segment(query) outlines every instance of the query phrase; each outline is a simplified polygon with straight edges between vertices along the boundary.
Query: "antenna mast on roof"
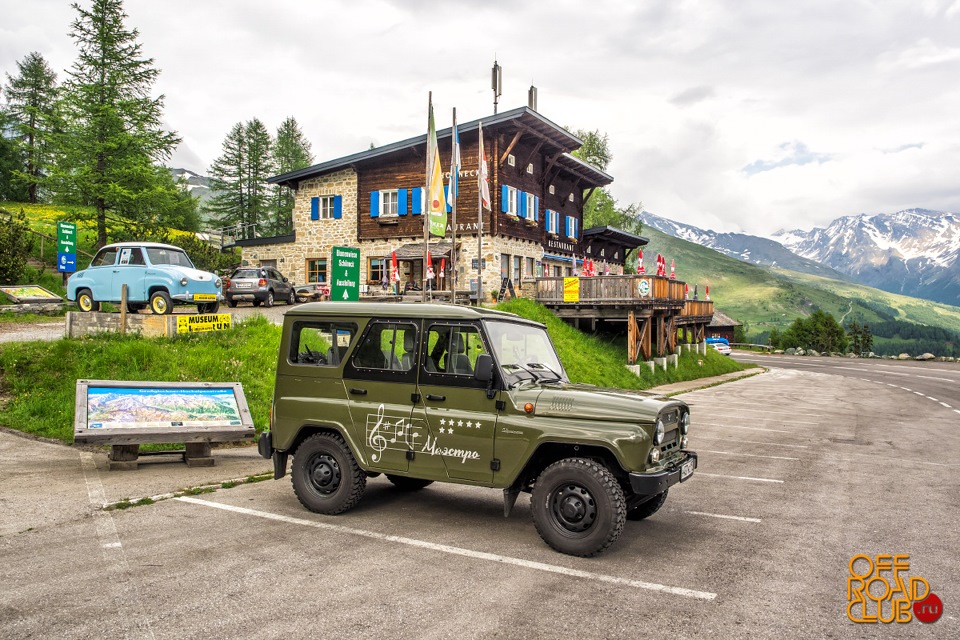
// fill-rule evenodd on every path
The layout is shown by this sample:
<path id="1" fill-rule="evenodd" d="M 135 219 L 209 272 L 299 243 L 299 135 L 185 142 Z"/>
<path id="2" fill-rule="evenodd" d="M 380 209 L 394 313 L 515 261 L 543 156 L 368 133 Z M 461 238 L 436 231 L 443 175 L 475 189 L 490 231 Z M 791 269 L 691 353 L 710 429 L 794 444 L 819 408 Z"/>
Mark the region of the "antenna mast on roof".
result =
<path id="1" fill-rule="evenodd" d="M 532 85 L 528 91 L 528 107 L 533 111 L 537 111 L 537 88 Z"/>
<path id="2" fill-rule="evenodd" d="M 502 69 L 495 59 L 494 65 L 492 69 L 492 82 L 491 86 L 494 94 L 494 114 L 497 114 L 498 99 L 502 94 Z"/>

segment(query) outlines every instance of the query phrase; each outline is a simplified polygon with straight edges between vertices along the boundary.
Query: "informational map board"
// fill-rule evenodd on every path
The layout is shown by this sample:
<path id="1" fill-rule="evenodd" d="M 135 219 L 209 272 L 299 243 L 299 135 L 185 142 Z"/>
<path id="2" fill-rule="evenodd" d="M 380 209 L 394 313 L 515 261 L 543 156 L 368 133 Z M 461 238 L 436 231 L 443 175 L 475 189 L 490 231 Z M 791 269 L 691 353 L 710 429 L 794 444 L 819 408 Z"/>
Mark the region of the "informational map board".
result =
<path id="1" fill-rule="evenodd" d="M 9 299 L 15 303 L 54 302 L 62 301 L 61 297 L 37 285 L 18 285 L 14 286 L 6 286 L 0 287 L 0 289 Z"/>
<path id="2" fill-rule="evenodd" d="M 75 421 L 75 442 L 109 444 L 206 441 L 213 442 L 253 439 L 255 429 L 240 383 L 211 383 L 78 380 L 76 390 Z"/>

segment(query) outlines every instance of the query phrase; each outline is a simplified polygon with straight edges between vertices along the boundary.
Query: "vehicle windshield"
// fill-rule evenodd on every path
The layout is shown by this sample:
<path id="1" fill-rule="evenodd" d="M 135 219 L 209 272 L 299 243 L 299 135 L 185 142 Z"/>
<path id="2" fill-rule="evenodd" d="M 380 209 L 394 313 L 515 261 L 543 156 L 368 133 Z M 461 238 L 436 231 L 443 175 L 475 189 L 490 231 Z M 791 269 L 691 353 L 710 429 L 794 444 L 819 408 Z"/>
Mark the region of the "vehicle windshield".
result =
<path id="1" fill-rule="evenodd" d="M 183 250 L 159 247 L 147 247 L 146 250 L 152 265 L 168 265 L 195 268 L 187 255 Z"/>
<path id="2" fill-rule="evenodd" d="M 523 381 L 568 381 L 548 334 L 544 328 L 523 324 L 500 321 L 487 321 L 486 325 L 492 349 L 503 371 L 507 385 L 512 386 Z"/>

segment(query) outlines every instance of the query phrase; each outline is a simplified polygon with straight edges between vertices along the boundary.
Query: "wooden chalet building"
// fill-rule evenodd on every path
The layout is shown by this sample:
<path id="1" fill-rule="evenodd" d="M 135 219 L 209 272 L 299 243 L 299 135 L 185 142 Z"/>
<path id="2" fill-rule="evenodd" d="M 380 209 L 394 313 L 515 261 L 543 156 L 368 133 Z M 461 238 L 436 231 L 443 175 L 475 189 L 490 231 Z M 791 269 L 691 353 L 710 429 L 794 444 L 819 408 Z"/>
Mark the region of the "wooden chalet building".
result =
<path id="1" fill-rule="evenodd" d="M 585 253 L 582 213 L 584 202 L 596 188 L 612 183 L 612 177 L 571 155 L 583 141 L 530 108 L 525 107 L 482 118 L 492 209 L 482 213 L 482 250 L 478 246 L 478 133 L 480 120 L 459 124 L 461 166 L 455 227 L 458 259 L 457 290 L 476 288 L 477 258 L 482 258 L 483 298 L 489 300 L 489 291 L 499 289 L 503 276 L 518 285 L 537 276 L 570 276 Z M 423 283 L 426 134 L 270 178 L 269 183 L 287 185 L 296 192 L 291 236 L 240 241 L 245 263 L 273 265 L 298 284 L 328 281 L 332 246 L 358 247 L 361 252 L 361 281 L 370 292 L 381 290 L 392 252 L 397 252 L 403 282 Z M 446 258 L 446 277 L 435 286 L 440 290 L 450 290 L 450 248 L 454 239 L 454 223 L 448 212 L 448 233 L 444 239 L 431 238 L 430 252 L 436 274 L 442 259 Z M 603 259 L 615 269 L 623 266 L 629 246 L 617 246 L 617 233 L 607 232 L 595 238 L 602 243 Z M 452 128 L 438 130 L 438 144 L 444 171 L 449 171 Z"/>

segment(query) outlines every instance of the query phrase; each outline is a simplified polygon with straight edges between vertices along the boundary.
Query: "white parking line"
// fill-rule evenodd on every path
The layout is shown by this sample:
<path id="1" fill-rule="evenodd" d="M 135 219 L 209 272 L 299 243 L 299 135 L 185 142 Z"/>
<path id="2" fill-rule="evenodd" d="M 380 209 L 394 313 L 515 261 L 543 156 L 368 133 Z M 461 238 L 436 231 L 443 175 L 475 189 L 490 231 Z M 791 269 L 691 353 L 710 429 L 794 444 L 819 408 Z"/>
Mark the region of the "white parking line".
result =
<path id="1" fill-rule="evenodd" d="M 794 431 L 783 430 L 762 428 L 750 427 L 712 423 L 698 423 L 698 426 L 707 426 L 724 427 L 742 429 L 770 432 L 793 434 Z"/>
<path id="2" fill-rule="evenodd" d="M 717 597 L 716 593 L 700 591 L 596 573 L 490 553 L 477 551 L 414 539 L 309 520 L 187 497 L 178 497 L 176 500 L 193 504 L 271 520 L 311 527 L 388 542 L 396 543 L 433 551 L 516 566 L 540 571 L 612 584 L 648 590 L 702 600 L 711 601 Z"/>
<path id="3" fill-rule="evenodd" d="M 774 446 L 778 447 L 799 448 L 803 448 L 805 449 L 810 448 L 809 445 L 786 444 L 773 442 L 753 441 L 737 439 L 738 440 L 732 440 L 729 438 L 716 438 L 699 435 L 696 435 L 696 440 L 709 440 L 731 442 L 738 444 L 744 443 Z"/>
<path id="4" fill-rule="evenodd" d="M 935 402 L 940 402 L 938 399 L 930 396 L 925 396 L 926 398 L 931 400 Z"/>
<path id="5" fill-rule="evenodd" d="M 947 408 L 949 409 L 953 407 L 952 406 L 942 401 L 938 403 Z"/>
<path id="6" fill-rule="evenodd" d="M 764 478 L 748 477 L 706 473 L 706 472 L 697 471 L 696 475 L 702 476 L 723 478 L 762 482 L 777 483 L 784 484 L 783 480 Z"/>
<path id="7" fill-rule="evenodd" d="M 784 460 L 797 461 L 801 459 L 792 457 L 775 456 L 743 453 L 708 450 L 699 450 L 708 453 L 724 455 L 730 455 L 750 457 Z"/>
<path id="8" fill-rule="evenodd" d="M 697 515 L 722 519 L 728 519 L 747 522 L 758 523 L 762 523 L 762 520 L 758 518 L 745 517 L 721 514 L 717 514 L 694 511 L 685 511 L 686 514 Z"/>

